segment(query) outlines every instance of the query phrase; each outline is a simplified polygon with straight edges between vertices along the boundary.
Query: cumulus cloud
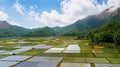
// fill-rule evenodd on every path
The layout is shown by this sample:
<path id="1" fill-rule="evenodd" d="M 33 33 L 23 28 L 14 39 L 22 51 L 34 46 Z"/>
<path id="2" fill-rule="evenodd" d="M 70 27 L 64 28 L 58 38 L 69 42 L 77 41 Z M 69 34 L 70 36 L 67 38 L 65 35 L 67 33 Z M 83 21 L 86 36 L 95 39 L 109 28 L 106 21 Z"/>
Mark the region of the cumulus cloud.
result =
<path id="1" fill-rule="evenodd" d="M 13 6 L 13 8 L 15 8 L 22 16 L 24 14 L 23 9 L 24 11 L 24 6 L 22 6 L 19 2 L 19 0 L 16 0 L 16 2 Z"/>
<path id="2" fill-rule="evenodd" d="M 0 20 L 6 20 L 10 17 L 7 15 L 8 14 L 0 10 Z"/>
<path id="3" fill-rule="evenodd" d="M 106 3 L 102 2 L 104 3 L 100 4 L 96 1 L 98 0 L 64 0 L 59 4 L 61 5 L 61 9 L 62 13 L 60 13 L 55 10 L 51 10 L 51 12 L 47 12 L 47 11 L 42 12 L 42 14 L 36 12 L 32 10 L 29 12 L 29 16 L 31 17 L 31 20 L 35 20 L 34 21 L 42 23 L 46 26 L 65 26 L 73 23 L 79 19 L 81 19 L 89 15 L 91 15 L 99 13 L 105 9 L 112 6 L 120 6 L 119 3 L 120 5 L 120 0 L 108 0 L 108 2 Z"/>

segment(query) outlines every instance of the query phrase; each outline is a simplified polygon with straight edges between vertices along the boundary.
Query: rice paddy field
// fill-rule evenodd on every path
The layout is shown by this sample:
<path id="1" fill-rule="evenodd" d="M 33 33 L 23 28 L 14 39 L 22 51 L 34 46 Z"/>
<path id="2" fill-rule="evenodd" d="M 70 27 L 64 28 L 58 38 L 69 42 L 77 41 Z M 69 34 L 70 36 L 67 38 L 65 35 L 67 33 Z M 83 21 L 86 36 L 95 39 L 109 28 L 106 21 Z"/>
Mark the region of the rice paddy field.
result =
<path id="1" fill-rule="evenodd" d="M 40 38 L 1 38 L 0 41 L 0 67 L 120 67 L 120 52 L 115 48 L 110 48 L 103 46 L 93 46 L 91 47 L 89 40 L 76 40 L 76 38 L 74 37 L 42 37 Z"/>

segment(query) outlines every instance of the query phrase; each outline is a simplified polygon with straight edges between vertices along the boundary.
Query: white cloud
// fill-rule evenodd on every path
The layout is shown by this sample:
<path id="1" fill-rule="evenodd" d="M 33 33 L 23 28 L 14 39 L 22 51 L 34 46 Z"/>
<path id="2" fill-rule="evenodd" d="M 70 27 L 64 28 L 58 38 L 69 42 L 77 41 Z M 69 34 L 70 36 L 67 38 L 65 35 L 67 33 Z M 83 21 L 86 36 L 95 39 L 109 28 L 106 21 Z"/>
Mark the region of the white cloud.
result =
<path id="1" fill-rule="evenodd" d="M 55 10 L 51 10 L 51 12 L 50 13 L 46 12 L 46 11 L 42 13 L 43 14 L 36 18 L 37 21 L 42 22 L 44 22 L 42 23 L 46 26 L 59 26 L 57 25 L 61 26 L 62 24 L 66 24 L 66 22 L 70 22 L 65 20 L 68 18 L 66 18 L 62 15 L 60 14 Z M 64 21 L 63 18 L 63 16 L 64 17 Z M 48 22 L 49 22 L 49 23 L 48 24 Z"/>
<path id="2" fill-rule="evenodd" d="M 30 17 L 26 18 L 27 20 L 32 21 L 37 21 L 36 18 L 39 17 L 39 13 L 35 13 L 35 11 L 31 10 L 30 10 L 28 14 L 29 16 Z"/>
<path id="3" fill-rule="evenodd" d="M 8 14 L 0 10 L 0 20 L 6 20 L 10 17 L 7 15 Z"/>
<path id="4" fill-rule="evenodd" d="M 38 7 L 36 5 L 32 6 L 31 4 L 30 9 L 31 10 L 33 10 Z"/>
<path id="5" fill-rule="evenodd" d="M 24 11 L 24 6 L 22 6 L 19 2 L 19 0 L 16 0 L 16 2 L 13 6 L 13 8 L 15 8 L 19 13 L 23 15 L 24 14 L 23 9 Z"/>
<path id="6" fill-rule="evenodd" d="M 8 22 L 12 25 L 21 26 L 23 26 L 18 23 L 18 22 L 11 20 L 13 21 L 10 21 Z"/>
<path id="7" fill-rule="evenodd" d="M 109 7 L 114 6 L 120 6 L 120 0 L 108 0 L 108 3 L 107 3 Z"/>
<path id="8" fill-rule="evenodd" d="M 68 25 L 73 23 L 79 19 L 81 19 L 89 15 L 97 14 L 98 13 L 109 7 L 114 6 L 120 6 L 119 3 L 120 5 L 120 0 L 108 0 L 108 2 L 106 3 L 103 2 L 103 4 L 100 4 L 96 1 L 98 0 L 64 0 L 61 2 L 61 6 L 62 14 L 58 12 L 55 10 L 51 10 L 51 12 L 47 12 L 47 11 L 42 12 L 42 14 L 38 13 L 36 13 L 36 12 L 32 10 L 29 12 L 29 17 L 30 15 L 31 20 L 42 23 L 43 24 L 46 26 L 63 26 Z"/>
<path id="9" fill-rule="evenodd" d="M 34 16 L 35 12 L 34 11 L 30 11 L 29 14 L 30 17 Z"/>

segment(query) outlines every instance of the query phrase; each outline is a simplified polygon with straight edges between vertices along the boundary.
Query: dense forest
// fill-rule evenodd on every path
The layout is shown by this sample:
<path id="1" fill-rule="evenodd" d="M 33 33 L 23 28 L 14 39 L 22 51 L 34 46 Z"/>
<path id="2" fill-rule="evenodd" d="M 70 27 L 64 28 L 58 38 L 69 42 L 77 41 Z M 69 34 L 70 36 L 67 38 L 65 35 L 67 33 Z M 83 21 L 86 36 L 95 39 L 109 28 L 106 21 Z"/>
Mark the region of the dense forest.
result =
<path id="1" fill-rule="evenodd" d="M 89 32 L 89 34 L 87 36 L 91 41 L 99 44 L 100 43 L 115 43 L 117 47 L 120 46 L 120 21 L 118 21 L 114 23 L 107 23 L 103 28 L 99 29 L 100 30 L 95 29 Z"/>

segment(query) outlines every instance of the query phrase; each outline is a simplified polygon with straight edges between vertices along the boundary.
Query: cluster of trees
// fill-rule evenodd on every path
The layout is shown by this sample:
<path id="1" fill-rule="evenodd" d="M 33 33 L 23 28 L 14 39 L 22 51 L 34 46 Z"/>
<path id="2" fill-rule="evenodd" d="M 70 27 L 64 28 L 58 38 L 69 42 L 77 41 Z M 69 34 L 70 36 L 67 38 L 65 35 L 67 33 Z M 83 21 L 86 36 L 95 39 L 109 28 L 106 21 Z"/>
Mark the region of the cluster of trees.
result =
<path id="1" fill-rule="evenodd" d="M 108 23 L 105 25 L 106 26 L 102 28 L 98 30 L 99 29 L 95 29 L 89 32 L 89 34 L 87 35 L 90 40 L 96 43 L 115 43 L 117 47 L 120 46 L 120 21 L 118 21 L 114 23 Z"/>

